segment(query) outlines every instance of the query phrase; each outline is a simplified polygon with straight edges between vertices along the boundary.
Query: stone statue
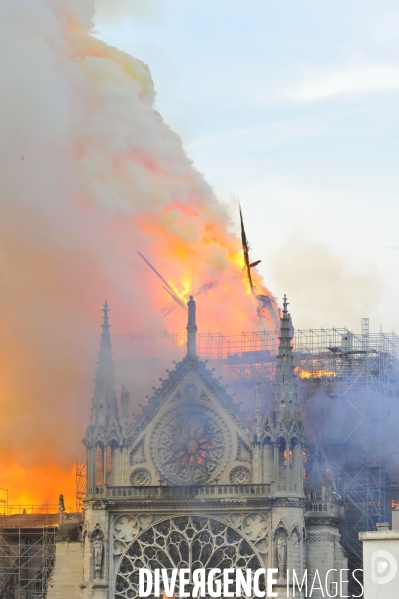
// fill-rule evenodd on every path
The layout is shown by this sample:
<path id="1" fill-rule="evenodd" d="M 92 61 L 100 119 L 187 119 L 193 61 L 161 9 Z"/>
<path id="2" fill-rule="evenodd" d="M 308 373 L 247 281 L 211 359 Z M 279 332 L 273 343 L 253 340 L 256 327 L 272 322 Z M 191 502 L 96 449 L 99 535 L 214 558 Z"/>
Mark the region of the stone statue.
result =
<path id="1" fill-rule="evenodd" d="M 279 577 L 285 578 L 286 563 L 287 553 L 287 544 L 286 540 L 284 536 L 279 536 L 277 539 L 277 564 L 279 572 Z"/>
<path id="2" fill-rule="evenodd" d="M 63 494 L 60 494 L 59 497 L 59 509 L 60 513 L 66 512 L 65 511 L 65 506 L 64 501 Z"/>
<path id="3" fill-rule="evenodd" d="M 122 385 L 121 395 L 121 399 L 122 417 L 126 418 L 127 416 L 128 418 L 128 412 L 129 404 L 130 394 L 125 385 Z"/>
<path id="4" fill-rule="evenodd" d="M 93 543 L 93 559 L 95 571 L 95 577 L 100 579 L 101 572 L 103 552 L 103 542 L 100 536 L 97 536 Z"/>
<path id="5" fill-rule="evenodd" d="M 195 302 L 192 295 L 190 295 L 189 300 L 187 304 L 188 308 L 188 327 L 186 328 L 196 328 L 196 307 Z"/>

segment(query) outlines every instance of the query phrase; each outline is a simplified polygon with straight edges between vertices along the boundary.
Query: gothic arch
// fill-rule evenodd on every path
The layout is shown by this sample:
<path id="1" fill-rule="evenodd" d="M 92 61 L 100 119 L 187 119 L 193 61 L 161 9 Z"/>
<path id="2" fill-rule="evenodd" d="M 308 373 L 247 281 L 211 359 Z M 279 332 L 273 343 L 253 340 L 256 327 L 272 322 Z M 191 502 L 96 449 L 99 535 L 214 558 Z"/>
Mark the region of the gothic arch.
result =
<path id="1" fill-rule="evenodd" d="M 98 533 L 100 533 L 104 538 L 105 536 L 105 534 L 104 529 L 100 522 L 97 521 L 92 530 L 91 533 L 89 531 L 89 535 L 91 539 Z"/>
<path id="2" fill-rule="evenodd" d="M 273 536 L 275 536 L 275 535 L 279 528 L 280 529 L 284 529 L 287 535 L 288 535 L 289 528 L 284 519 L 285 518 L 280 518 L 280 519 L 277 525 L 274 527 L 273 532 Z"/>
<path id="3" fill-rule="evenodd" d="M 278 578 L 284 580 L 286 575 L 286 570 L 288 562 L 288 554 L 289 544 L 288 546 L 289 536 L 288 529 L 284 521 L 281 519 L 279 523 L 275 529 L 273 535 L 273 566 L 279 570 L 278 574 Z"/>

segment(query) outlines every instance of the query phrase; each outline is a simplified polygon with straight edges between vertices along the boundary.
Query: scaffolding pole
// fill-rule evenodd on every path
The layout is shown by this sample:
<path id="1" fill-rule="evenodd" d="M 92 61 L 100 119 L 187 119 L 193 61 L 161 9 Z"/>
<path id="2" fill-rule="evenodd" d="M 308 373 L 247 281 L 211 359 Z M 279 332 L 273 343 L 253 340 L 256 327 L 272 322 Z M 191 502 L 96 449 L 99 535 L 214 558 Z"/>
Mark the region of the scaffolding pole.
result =
<path id="1" fill-rule="evenodd" d="M 55 552 L 55 535 L 59 521 L 59 515 L 58 506 L 25 506 L 21 505 L 15 506 L 7 505 L 5 513 L 0 516 L 0 599 L 46 599 L 48 581 L 54 564 Z"/>
<path id="2" fill-rule="evenodd" d="M 316 442 L 322 444 L 330 462 L 338 492 L 342 495 L 346 508 L 346 517 L 342 531 L 342 541 L 348 553 L 351 568 L 361 567 L 362 551 L 358 536 L 359 531 L 374 530 L 376 522 L 390 519 L 391 483 L 385 464 L 387 446 L 383 433 L 392 403 L 398 401 L 399 337 L 394 333 L 370 333 L 368 317 L 361 320 L 361 333 L 357 334 L 346 328 L 296 329 L 294 335 L 294 358 L 302 403 L 302 412 L 311 452 Z M 238 389 L 242 395 L 246 387 L 250 389 L 249 398 L 257 381 L 262 382 L 270 404 L 278 343 L 278 333 L 267 331 L 253 331 L 235 335 L 223 335 L 219 333 L 197 334 L 198 357 L 209 360 L 209 365 L 228 383 L 231 390 Z M 130 359 L 157 358 L 165 362 L 172 359 L 183 359 L 186 350 L 184 334 L 172 334 L 161 338 L 139 335 L 119 335 L 112 337 L 116 359 Z"/>

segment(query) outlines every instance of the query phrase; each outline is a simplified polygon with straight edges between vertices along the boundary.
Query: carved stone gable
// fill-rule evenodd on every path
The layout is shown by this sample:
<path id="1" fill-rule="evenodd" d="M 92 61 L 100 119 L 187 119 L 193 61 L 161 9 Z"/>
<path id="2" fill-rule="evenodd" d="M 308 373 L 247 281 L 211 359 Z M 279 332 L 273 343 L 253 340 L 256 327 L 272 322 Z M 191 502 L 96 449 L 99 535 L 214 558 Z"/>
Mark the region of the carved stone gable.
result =
<path id="1" fill-rule="evenodd" d="M 236 460 L 239 461 L 249 463 L 253 462 L 252 461 L 252 452 L 248 446 L 242 439 L 240 436 L 237 436 L 237 451 Z"/>
<path id="2" fill-rule="evenodd" d="M 226 393 L 226 389 L 213 377 L 212 373 L 205 368 L 205 364 L 197 358 L 186 357 L 183 361 L 178 364 L 173 372 L 168 372 L 168 378 L 162 381 L 161 389 L 155 389 L 155 395 L 151 397 L 134 424 L 131 428 L 128 435 L 131 443 L 139 435 L 156 416 L 160 409 L 167 403 L 175 402 L 180 404 L 189 403 L 195 400 L 212 403 L 216 401 L 233 423 L 250 439 L 253 430 L 251 425 L 230 396 Z"/>
<path id="3" fill-rule="evenodd" d="M 146 461 L 145 457 L 144 446 L 144 437 L 132 450 L 129 455 L 129 461 L 131 466 L 135 465 L 136 464 L 144 463 Z"/>

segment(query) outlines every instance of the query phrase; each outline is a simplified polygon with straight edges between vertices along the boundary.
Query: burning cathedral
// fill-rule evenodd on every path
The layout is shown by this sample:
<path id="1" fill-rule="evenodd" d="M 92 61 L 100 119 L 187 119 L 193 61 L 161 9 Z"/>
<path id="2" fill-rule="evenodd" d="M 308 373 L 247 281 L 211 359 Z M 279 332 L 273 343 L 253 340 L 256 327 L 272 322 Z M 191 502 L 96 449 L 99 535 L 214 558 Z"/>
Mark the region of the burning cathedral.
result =
<path id="1" fill-rule="evenodd" d="M 323 580 L 329 570 L 331 583 L 347 563 L 340 541 L 339 529 L 345 516 L 341 498 L 332 489 L 319 467 L 316 454 L 311 472 L 304 481 L 303 455 L 307 445 L 299 407 L 291 344 L 291 325 L 285 297 L 282 312 L 272 410 L 265 410 L 258 388 L 255 394 L 255 420 L 250 421 L 196 353 L 196 302 L 190 297 L 188 311 L 186 356 L 167 376 L 134 423 L 129 422 L 129 392 L 124 386 L 118 406 L 112 356 L 108 307 L 105 302 L 100 349 L 90 421 L 84 441 L 87 453 L 87 487 L 83 533 L 83 581 L 81 588 L 83 598 L 139 598 L 139 570 L 174 569 L 219 569 L 221 578 L 225 569 L 241 569 L 278 568 L 278 578 L 274 590 L 287 597 L 287 573 L 294 569 L 301 579 L 306 569 L 311 580 L 316 569 Z M 174 592 L 179 596 L 179 579 Z M 260 588 L 266 583 L 261 576 Z"/>

